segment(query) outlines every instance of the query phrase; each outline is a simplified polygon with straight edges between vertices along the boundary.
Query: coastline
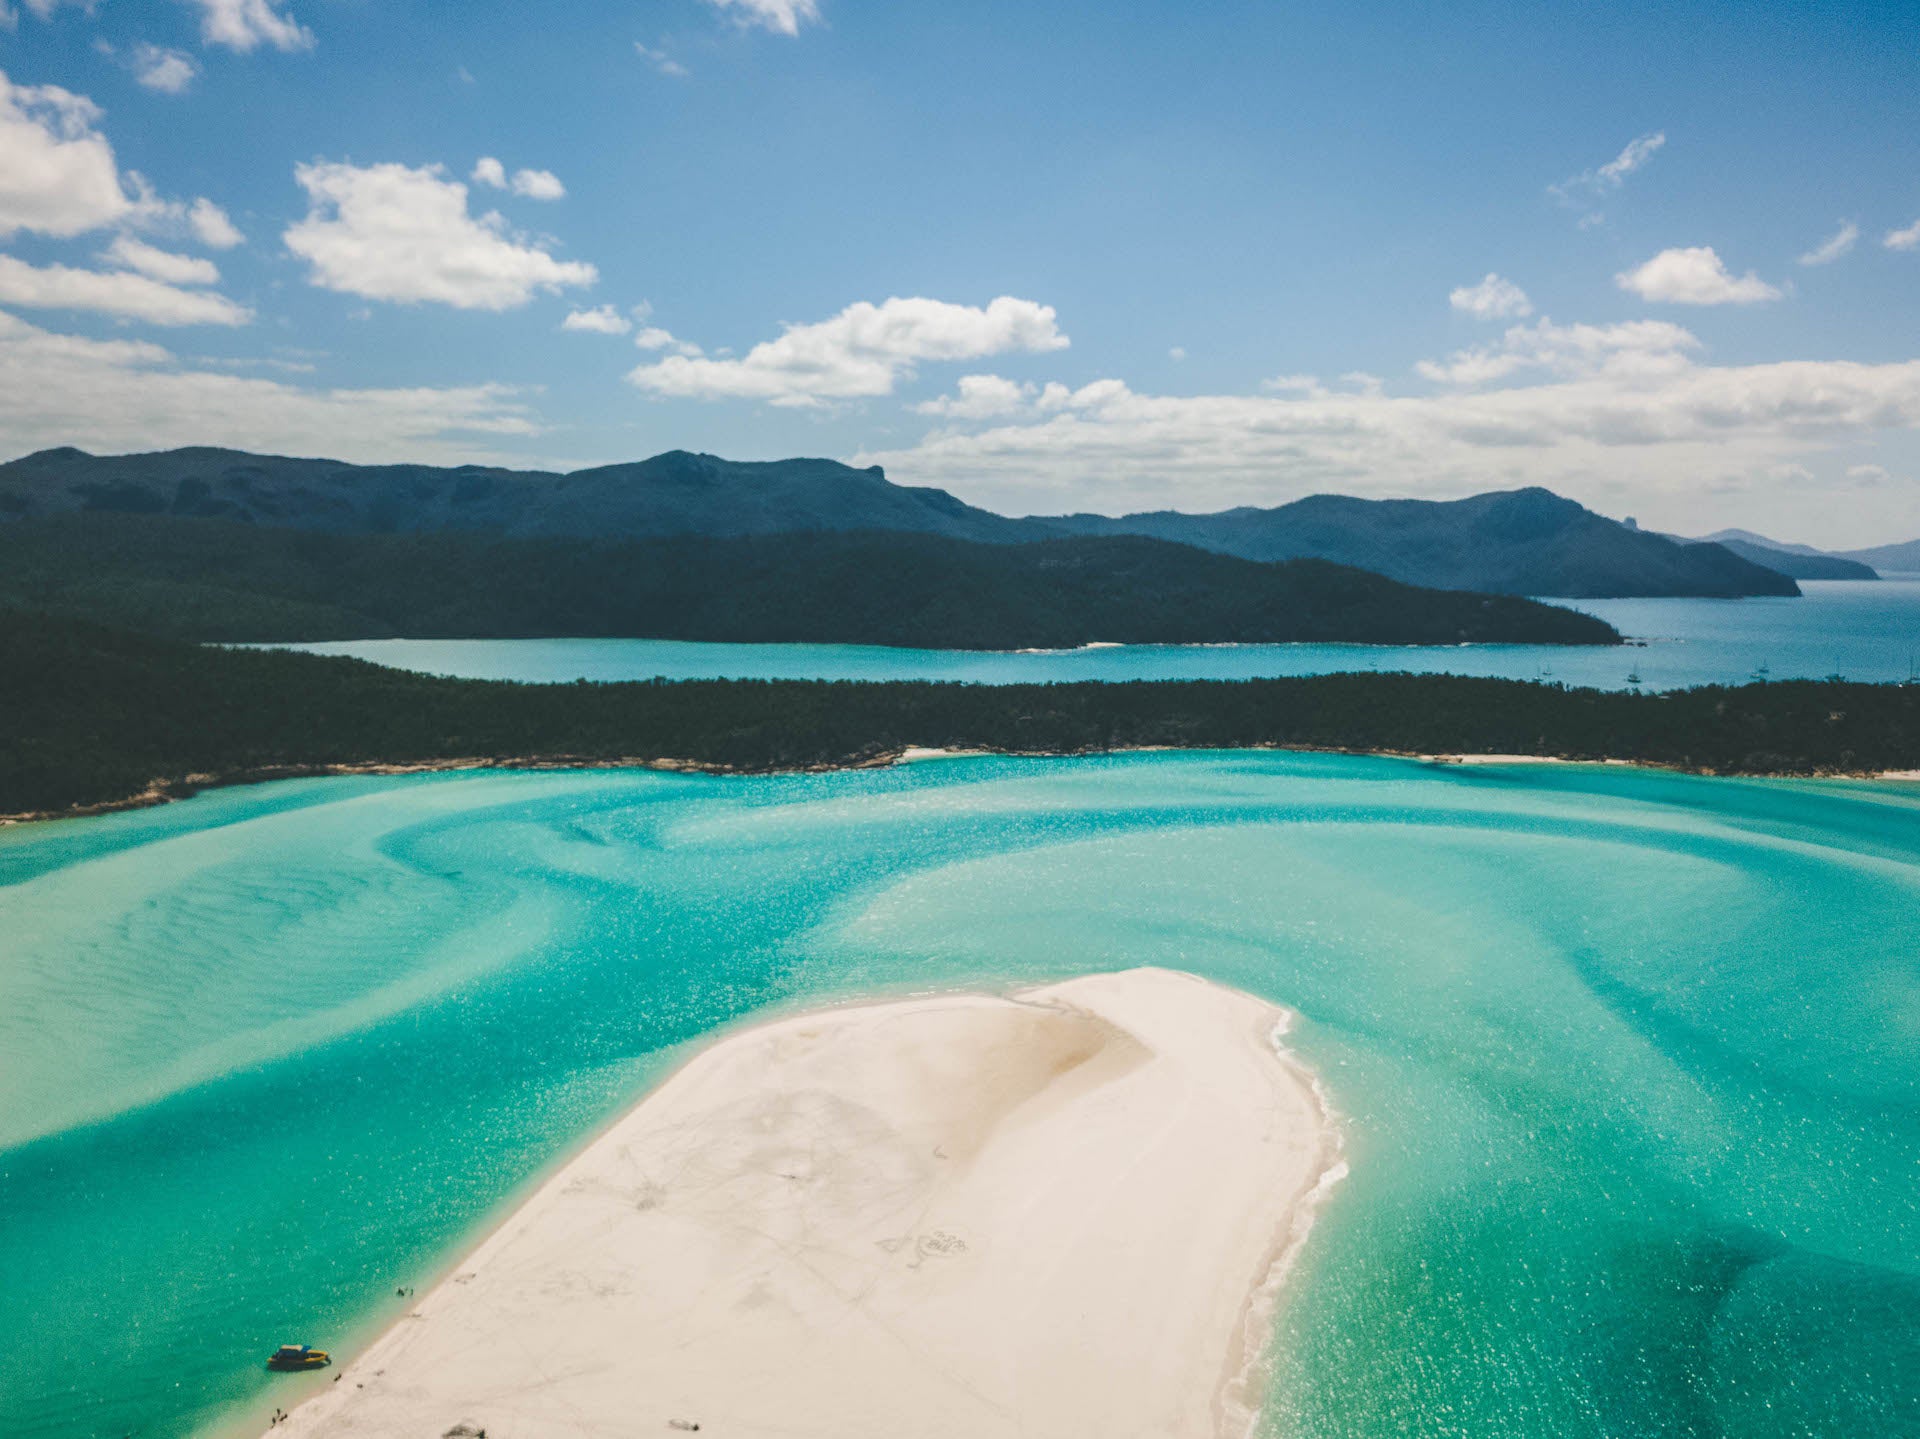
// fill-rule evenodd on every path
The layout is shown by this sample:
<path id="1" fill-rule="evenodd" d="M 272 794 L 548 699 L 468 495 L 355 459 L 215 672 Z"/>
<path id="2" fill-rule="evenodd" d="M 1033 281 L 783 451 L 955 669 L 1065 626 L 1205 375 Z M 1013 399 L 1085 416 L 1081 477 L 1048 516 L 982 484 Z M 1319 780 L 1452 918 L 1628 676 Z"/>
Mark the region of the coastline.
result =
<path id="1" fill-rule="evenodd" d="M 1275 1297 L 1328 1193 L 1345 1173 L 1337 1131 L 1316 1078 L 1283 1048 L 1288 1013 L 1256 998 L 1168 970 L 1092 975 L 1010 995 L 951 993 L 875 1000 L 778 1016 L 712 1038 L 565 1162 L 400 1318 L 270 1433 L 377 1436 L 468 1431 L 588 1439 L 696 1423 L 724 1432 L 811 1431 L 808 1422 L 840 1435 L 1065 1433 L 1243 1436 L 1256 1418 Z"/>
<path id="2" fill-rule="evenodd" d="M 959 758 L 1078 758 L 1101 755 L 1177 752 L 1197 753 L 1268 752 L 1407 759 L 1431 764 L 1469 766 L 1516 765 L 1590 765 L 1646 769 L 1701 776 L 1764 779 L 1850 779 L 1901 783 L 1920 782 L 1920 770 L 1722 771 L 1641 759 L 1507 753 L 1427 752 L 1399 749 L 1251 743 L 1220 746 L 1122 745 L 1098 748 L 1021 750 L 907 745 L 837 762 L 761 767 L 732 765 L 667 756 L 593 756 L 558 754 L 453 757 L 410 761 L 365 761 L 265 766 L 218 773 L 192 773 L 176 781 L 156 780 L 134 795 L 62 809 L 0 813 L 0 828 L 141 810 L 188 799 L 204 791 L 297 779 L 403 775 L 471 771 L 636 770 L 729 777 L 824 773 L 887 768 L 900 764 Z"/>

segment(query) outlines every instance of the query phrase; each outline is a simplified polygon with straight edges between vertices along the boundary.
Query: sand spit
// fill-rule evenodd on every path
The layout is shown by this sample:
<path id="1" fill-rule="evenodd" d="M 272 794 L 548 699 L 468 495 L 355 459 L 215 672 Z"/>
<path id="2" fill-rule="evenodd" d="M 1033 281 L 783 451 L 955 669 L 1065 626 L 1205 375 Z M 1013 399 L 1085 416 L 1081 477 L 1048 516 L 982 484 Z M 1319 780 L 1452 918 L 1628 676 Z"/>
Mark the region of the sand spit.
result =
<path id="1" fill-rule="evenodd" d="M 1282 1014 L 1256 998 L 1166 970 L 1090 976 L 1009 997 L 940 995 L 816 1012 L 742 1031 L 701 1052 L 555 1176 L 411 1312 L 270 1434 L 278 1438 L 487 1434 L 490 1439 L 598 1439 L 679 1432 L 761 1436 L 1172 1438 L 1244 1433 L 1272 1291 L 1339 1164 L 1337 1138 L 1307 1076 L 1276 1047 Z"/>

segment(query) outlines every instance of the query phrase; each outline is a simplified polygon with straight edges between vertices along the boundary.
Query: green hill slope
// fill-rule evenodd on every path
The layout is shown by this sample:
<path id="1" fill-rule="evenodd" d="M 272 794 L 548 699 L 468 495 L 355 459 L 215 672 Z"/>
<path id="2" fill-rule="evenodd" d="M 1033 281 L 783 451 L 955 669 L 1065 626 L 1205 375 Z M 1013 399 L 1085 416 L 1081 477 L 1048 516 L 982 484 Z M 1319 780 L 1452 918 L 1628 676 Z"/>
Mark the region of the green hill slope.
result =
<path id="1" fill-rule="evenodd" d="M 1262 564 L 1139 537 L 1059 539 L 1019 545 L 992 545 L 926 534 L 870 533 L 650 540 L 507 539 L 474 534 L 344 535 L 160 516 L 70 514 L 0 525 L 0 601 L 182 638 L 230 641 L 313 640 L 393 636 L 446 637 L 620 636 L 743 642 L 839 642 L 933 648 L 1071 647 L 1099 640 L 1136 643 L 1341 641 L 1405 644 L 1480 642 L 1617 643 L 1617 632 L 1591 616 L 1514 597 L 1416 589 L 1364 572 L 1316 561 Z"/>

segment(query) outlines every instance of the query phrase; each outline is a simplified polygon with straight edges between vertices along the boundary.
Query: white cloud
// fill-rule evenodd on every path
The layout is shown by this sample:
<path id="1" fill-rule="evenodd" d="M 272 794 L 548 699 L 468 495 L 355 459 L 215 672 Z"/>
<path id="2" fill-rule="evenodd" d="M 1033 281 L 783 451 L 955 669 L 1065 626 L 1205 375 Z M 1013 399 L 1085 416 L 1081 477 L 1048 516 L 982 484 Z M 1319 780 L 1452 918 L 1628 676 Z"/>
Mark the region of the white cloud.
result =
<path id="1" fill-rule="evenodd" d="M 1599 167 L 1597 175 L 1601 181 L 1616 188 L 1623 183 L 1625 178 L 1644 166 L 1647 162 L 1666 142 L 1665 132 L 1653 132 L 1639 137 L 1629 142 L 1615 159 Z"/>
<path id="2" fill-rule="evenodd" d="M 1848 254 L 1854 247 L 1860 235 L 1859 226 L 1852 222 L 1843 222 L 1835 233 L 1819 245 L 1799 257 L 1798 262 L 1801 266 L 1813 267 L 1826 265 Z"/>
<path id="3" fill-rule="evenodd" d="M 1034 384 L 1018 382 L 992 374 L 963 375 L 956 383 L 956 393 L 920 403 L 912 407 L 919 413 L 961 420 L 976 420 L 1016 414 L 1028 406 L 1037 392 Z"/>
<path id="4" fill-rule="evenodd" d="M 143 43 L 136 46 L 131 57 L 131 67 L 137 82 L 146 88 L 163 93 L 177 95 L 187 92 L 199 73 L 199 65 L 185 52 Z"/>
<path id="5" fill-rule="evenodd" d="M 244 238 L 221 207 L 204 197 L 195 200 L 187 214 L 189 226 L 201 243 L 216 249 L 230 249 L 242 243 Z"/>
<path id="6" fill-rule="evenodd" d="M 112 146 L 98 127 L 104 114 L 91 100 L 55 86 L 17 87 L 0 71 L 0 239 L 24 230 L 63 238 L 114 226 L 132 226 L 184 232 L 190 228 L 203 242 L 220 249 L 239 243 L 241 237 L 218 207 L 203 198 L 188 206 L 161 198 L 140 173 L 119 171 Z"/>
<path id="7" fill-rule="evenodd" d="M 183 255 L 160 249 L 122 233 L 102 254 L 102 259 L 119 268 L 137 271 L 165 284 L 210 286 L 219 283 L 219 271 L 212 262 L 203 258 Z"/>
<path id="8" fill-rule="evenodd" d="M 1899 251 L 1912 251 L 1920 248 L 1920 218 L 1907 228 L 1890 231 L 1884 236 L 1883 243 L 1886 248 Z"/>
<path id="9" fill-rule="evenodd" d="M 1666 143 L 1665 132 L 1650 132 L 1631 140 L 1613 160 L 1548 187 L 1550 193 L 1567 204 L 1583 208 L 1589 208 L 1592 201 L 1621 188 L 1627 178 L 1642 168 Z M 1600 216 L 1590 212 L 1581 222 L 1583 227 L 1599 223 Z"/>
<path id="10" fill-rule="evenodd" d="M 1846 468 L 1845 477 L 1859 487 L 1875 487 L 1884 484 L 1894 477 L 1886 467 L 1876 464 L 1860 464 Z"/>
<path id="11" fill-rule="evenodd" d="M 523 197 L 546 201 L 562 199 L 566 192 L 562 182 L 550 171 L 522 168 L 509 177 L 501 161 L 488 155 L 478 160 L 469 178 L 474 182 L 498 189 L 507 189 Z"/>
<path id="12" fill-rule="evenodd" d="M 202 11 L 201 32 L 205 44 L 223 46 L 245 54 L 263 44 L 287 53 L 313 47 L 314 36 L 280 7 L 279 0 L 191 0 Z"/>
<path id="13" fill-rule="evenodd" d="M 0 303 L 27 307 L 94 311 L 169 326 L 206 324 L 232 326 L 247 324 L 252 312 L 219 295 L 180 288 L 143 274 L 126 271 L 101 272 L 59 265 L 35 266 L 11 256 L 0 255 Z"/>
<path id="14" fill-rule="evenodd" d="M 522 169 L 515 172 L 512 178 L 511 186 L 514 193 L 527 198 L 544 201 L 557 200 L 564 197 L 566 192 L 560 180 L 550 171 L 531 169 Z"/>
<path id="15" fill-rule="evenodd" d="M 688 357 L 700 357 L 704 352 L 700 346 L 677 338 L 669 331 L 659 326 L 645 325 L 635 334 L 634 343 L 637 348 L 649 352 L 671 351 L 676 355 Z M 644 321 L 651 312 L 651 306 L 644 303 L 635 307 L 633 312 L 636 317 Z"/>
<path id="16" fill-rule="evenodd" d="M 878 305 L 860 301 L 824 322 L 788 327 L 779 338 L 756 345 L 743 358 L 716 359 L 673 356 L 633 370 L 628 378 L 643 389 L 669 396 L 760 399 L 779 406 L 809 406 L 828 401 L 886 395 L 921 362 L 965 360 L 1018 351 L 1041 352 L 1066 348 L 1069 340 L 1057 328 L 1055 310 L 1031 301 L 1001 296 L 982 309 L 923 298 L 891 298 Z"/>
<path id="17" fill-rule="evenodd" d="M 1420 361 L 1415 368 L 1424 378 L 1454 386 L 1478 386 L 1528 371 L 1540 371 L 1564 377 L 1609 374 L 1622 377 L 1669 373 L 1686 366 L 1688 353 L 1698 349 L 1700 341 L 1684 328 L 1664 321 L 1637 321 L 1605 326 L 1578 324 L 1562 326 L 1545 317 L 1534 324 L 1511 327 L 1497 343 L 1455 352 L 1444 361 Z"/>
<path id="18" fill-rule="evenodd" d="M 1317 375 L 1307 374 L 1281 374 L 1260 381 L 1260 388 L 1268 393 L 1320 397 L 1329 394 Z"/>
<path id="19" fill-rule="evenodd" d="M 1021 513 L 1090 508 L 1108 512 L 1169 506 L 1203 511 L 1239 504 L 1273 505 L 1311 493 L 1460 495 L 1528 484 L 1612 497 L 1640 508 L 1690 502 L 1702 493 L 1702 476 L 1753 475 L 1764 489 L 1767 469 L 1891 430 L 1920 432 L 1920 360 L 1882 365 L 1808 361 L 1721 368 L 1696 364 L 1670 350 L 1663 364 L 1648 366 L 1593 364 L 1545 383 L 1438 395 L 1339 394 L 1162 396 L 1141 394 L 1112 379 L 1074 390 L 1049 385 L 1029 415 L 983 429 L 937 429 L 912 448 L 857 454 L 853 464 L 884 464 L 896 482 L 945 486 L 974 501 Z"/>
<path id="20" fill-rule="evenodd" d="M 634 41 L 635 52 L 652 67 L 657 73 L 674 78 L 686 78 L 691 74 L 686 66 L 674 59 L 663 49 L 651 48 L 640 42 Z"/>
<path id="21" fill-rule="evenodd" d="M 587 309 L 577 309 L 570 311 L 561 324 L 561 328 L 566 331 L 619 335 L 626 333 L 631 327 L 631 323 L 610 303 Z"/>
<path id="22" fill-rule="evenodd" d="M 359 167 L 346 163 L 319 162 L 297 166 L 295 176 L 309 196 L 309 215 L 285 230 L 287 248 L 312 264 L 311 283 L 335 291 L 402 303 L 437 302 L 464 309 L 502 310 L 522 305 L 538 293 L 594 284 L 598 274 L 590 263 L 557 260 L 536 242 L 509 233 L 499 215 L 471 216 L 467 208 L 468 189 L 438 166 L 415 168 L 393 163 Z"/>
<path id="23" fill-rule="evenodd" d="M 1616 275 L 1616 285 L 1649 301 L 1700 306 L 1764 302 L 1781 298 L 1781 291 L 1761 280 L 1753 270 L 1741 277 L 1732 276 L 1712 246 L 1667 249 L 1634 270 Z"/>
<path id="24" fill-rule="evenodd" d="M 1188 357 L 1188 351 L 1182 346 L 1171 346 L 1168 352 L 1169 359 L 1177 363 L 1185 361 Z"/>
<path id="25" fill-rule="evenodd" d="M 516 390 L 502 385 L 349 390 L 305 388 L 269 379 L 217 373 L 184 366 L 158 345 L 123 340 L 101 341 L 50 333 L 0 310 L 0 453 L 16 454 L 67 443 L 106 453 L 213 444 L 271 453 L 319 455 L 361 462 L 495 463 L 505 458 L 475 437 L 529 436 L 542 430 Z"/>
<path id="26" fill-rule="evenodd" d="M 817 0 L 706 0 L 709 4 L 733 17 L 742 26 L 762 28 L 789 36 L 797 36 L 802 23 L 819 22 L 820 16 Z"/>
<path id="27" fill-rule="evenodd" d="M 1457 287 L 1449 293 L 1449 302 L 1453 309 L 1483 319 L 1525 317 L 1533 312 L 1532 302 L 1520 287 L 1491 271 L 1477 285 Z"/>
<path id="28" fill-rule="evenodd" d="M 126 220 L 135 206 L 123 187 L 111 145 L 97 127 L 103 113 L 88 99 L 55 86 L 17 87 L 0 71 L 0 238 L 24 229 L 54 236 L 71 236 Z"/>

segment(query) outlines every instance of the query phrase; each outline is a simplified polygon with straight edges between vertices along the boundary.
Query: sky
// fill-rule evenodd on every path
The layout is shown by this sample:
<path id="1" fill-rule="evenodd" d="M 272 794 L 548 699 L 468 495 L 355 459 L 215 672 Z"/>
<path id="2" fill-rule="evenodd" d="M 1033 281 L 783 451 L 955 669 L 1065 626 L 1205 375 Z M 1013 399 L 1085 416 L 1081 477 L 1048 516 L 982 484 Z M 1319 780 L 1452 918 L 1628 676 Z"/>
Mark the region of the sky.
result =
<path id="1" fill-rule="evenodd" d="M 793 0 L 577 0 L 543 7 L 489 0 L 0 0 L 0 459 L 68 443 L 102 454 L 202 444 L 345 459 L 568 470 L 684 448 L 743 459 L 830 455 L 1013 514 L 1270 505 L 1321 492 L 1440 499 L 1540 483 L 1613 516 L 1686 535 L 1732 526 L 1839 549 L 1920 537 L 1920 7 L 1890 3 L 1298 3 Z"/>

